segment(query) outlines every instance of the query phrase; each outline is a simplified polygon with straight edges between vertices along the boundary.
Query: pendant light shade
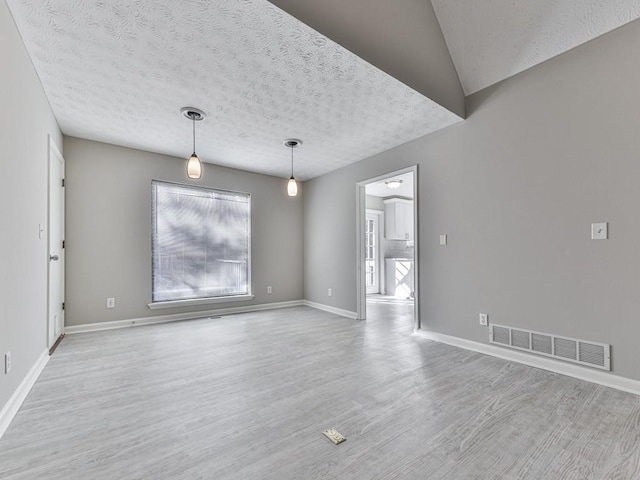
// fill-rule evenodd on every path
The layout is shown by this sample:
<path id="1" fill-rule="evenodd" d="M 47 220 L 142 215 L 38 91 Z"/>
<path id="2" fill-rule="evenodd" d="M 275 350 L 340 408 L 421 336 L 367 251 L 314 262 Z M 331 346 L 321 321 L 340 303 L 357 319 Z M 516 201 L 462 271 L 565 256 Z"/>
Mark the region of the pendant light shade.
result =
<path id="1" fill-rule="evenodd" d="M 288 196 L 293 197 L 297 196 L 298 190 L 298 186 L 293 174 L 293 149 L 301 145 L 303 141 L 296 139 L 287 139 L 283 142 L 285 146 L 291 149 L 291 176 L 288 182 L 287 187 L 287 192 Z"/>
<path id="2" fill-rule="evenodd" d="M 287 189 L 288 196 L 294 197 L 297 196 L 297 190 L 298 192 L 297 183 L 293 176 L 291 177 L 288 182 Z"/>
<path id="3" fill-rule="evenodd" d="M 198 157 L 194 152 L 191 156 L 187 162 L 187 174 L 188 178 L 195 179 L 200 179 L 202 174 L 202 166 L 200 161 Z"/>
<path id="4" fill-rule="evenodd" d="M 191 179 L 200 179 L 202 174 L 202 164 L 196 153 L 195 136 L 195 121 L 203 121 L 205 118 L 205 113 L 197 108 L 191 107 L 183 107 L 181 112 L 184 116 L 192 121 L 193 129 L 193 152 L 187 163 L 187 177 Z"/>

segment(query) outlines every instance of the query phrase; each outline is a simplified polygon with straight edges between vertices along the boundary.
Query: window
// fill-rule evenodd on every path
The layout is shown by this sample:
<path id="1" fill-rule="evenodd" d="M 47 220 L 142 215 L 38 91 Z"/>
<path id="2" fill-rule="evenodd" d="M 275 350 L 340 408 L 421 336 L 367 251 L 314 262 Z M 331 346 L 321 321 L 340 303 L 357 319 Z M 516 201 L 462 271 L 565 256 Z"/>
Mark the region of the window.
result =
<path id="1" fill-rule="evenodd" d="M 152 181 L 152 302 L 162 302 L 246 295 L 250 295 L 250 194 Z"/>

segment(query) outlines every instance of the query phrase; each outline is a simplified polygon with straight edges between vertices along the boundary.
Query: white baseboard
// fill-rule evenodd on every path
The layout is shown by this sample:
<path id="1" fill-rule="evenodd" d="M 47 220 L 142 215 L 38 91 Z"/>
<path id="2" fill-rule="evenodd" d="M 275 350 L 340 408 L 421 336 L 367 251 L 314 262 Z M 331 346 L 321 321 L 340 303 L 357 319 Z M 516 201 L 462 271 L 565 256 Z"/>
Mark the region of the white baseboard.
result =
<path id="1" fill-rule="evenodd" d="M 50 357 L 48 350 L 44 350 L 41 355 L 5 405 L 0 412 L 0 437 L 1 439 L 12 421 L 41 373 L 48 362 Z"/>
<path id="2" fill-rule="evenodd" d="M 205 318 L 211 316 L 217 316 L 240 313 L 245 313 L 277 309 L 304 305 L 303 300 L 296 300 L 297 301 L 279 302 L 275 303 L 226 308 L 203 311 L 147 317 L 98 323 L 69 326 L 65 326 L 65 334 L 73 334 L 99 331 L 147 325 L 158 324 L 179 321 Z"/>
<path id="3" fill-rule="evenodd" d="M 640 395 L 640 381 L 623 377 L 610 373 L 560 361 L 553 359 L 499 347 L 494 345 L 481 343 L 443 334 L 421 330 L 417 330 L 413 334 L 427 339 L 488 355 L 542 369 L 609 387 L 630 393 Z"/>
<path id="4" fill-rule="evenodd" d="M 306 300 L 303 301 L 304 305 L 313 308 L 336 314 L 345 317 L 352 319 L 357 319 L 357 313 L 342 309 Z"/>

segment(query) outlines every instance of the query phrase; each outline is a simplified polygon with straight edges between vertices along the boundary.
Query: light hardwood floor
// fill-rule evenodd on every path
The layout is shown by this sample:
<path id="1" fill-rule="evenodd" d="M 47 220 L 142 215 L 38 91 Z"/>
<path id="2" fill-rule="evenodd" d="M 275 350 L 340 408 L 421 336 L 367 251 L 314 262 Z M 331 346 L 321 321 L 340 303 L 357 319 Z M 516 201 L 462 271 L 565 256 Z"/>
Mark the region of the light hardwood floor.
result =
<path id="1" fill-rule="evenodd" d="M 209 319 L 67 336 L 55 353 L 0 444 L 0 478 L 6 480 L 41 479 L 90 480 L 113 479 L 523 479 L 640 479 L 640 397 L 412 336 L 410 305 L 370 304 L 368 322 L 359 322 L 303 307 Z M 347 442 L 335 447 L 321 433 L 331 426 L 347 437 Z"/>

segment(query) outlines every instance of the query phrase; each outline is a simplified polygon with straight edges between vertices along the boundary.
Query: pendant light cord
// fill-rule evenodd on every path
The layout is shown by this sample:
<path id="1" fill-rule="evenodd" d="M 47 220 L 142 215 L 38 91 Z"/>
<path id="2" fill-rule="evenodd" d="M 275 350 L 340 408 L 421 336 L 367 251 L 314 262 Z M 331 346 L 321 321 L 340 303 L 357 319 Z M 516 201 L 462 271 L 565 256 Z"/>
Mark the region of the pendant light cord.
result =
<path id="1" fill-rule="evenodd" d="M 291 178 L 294 178 L 293 173 L 293 145 L 290 146 L 291 150 Z"/>
<path id="2" fill-rule="evenodd" d="M 191 115 L 193 126 L 193 153 L 195 154 L 196 149 L 195 146 L 195 116 L 193 115 Z"/>

